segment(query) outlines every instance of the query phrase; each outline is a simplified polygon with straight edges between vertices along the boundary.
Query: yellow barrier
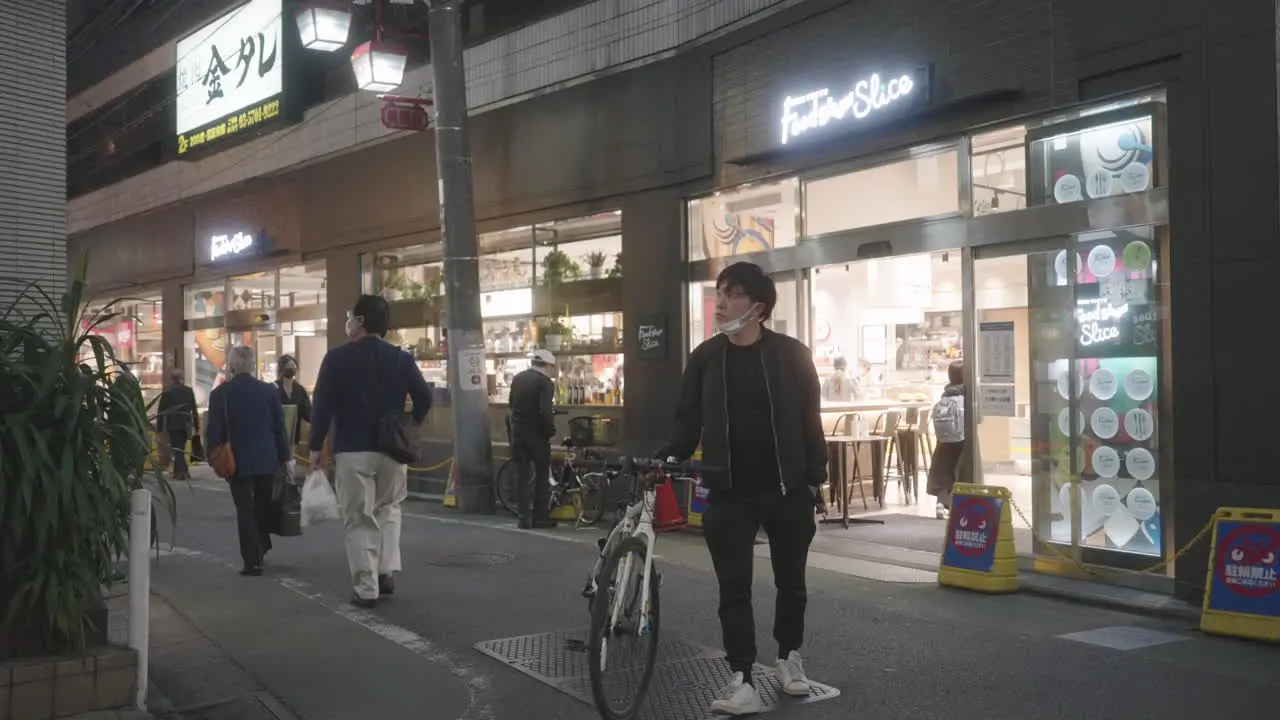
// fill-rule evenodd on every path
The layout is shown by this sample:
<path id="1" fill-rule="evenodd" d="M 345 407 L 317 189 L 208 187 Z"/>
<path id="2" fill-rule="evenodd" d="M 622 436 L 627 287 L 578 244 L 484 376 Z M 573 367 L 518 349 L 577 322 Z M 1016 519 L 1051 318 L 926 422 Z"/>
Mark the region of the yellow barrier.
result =
<path id="1" fill-rule="evenodd" d="M 1280 511 L 1266 509 L 1220 508 L 1213 517 L 1213 531 L 1200 627 L 1206 633 L 1275 642 L 1280 642 Z"/>
<path id="2" fill-rule="evenodd" d="M 943 548 L 939 560 L 938 581 L 941 585 L 994 594 L 1015 592 L 1018 588 L 1017 564 L 1010 505 L 1011 495 L 1006 488 L 995 486 L 956 484 Z"/>

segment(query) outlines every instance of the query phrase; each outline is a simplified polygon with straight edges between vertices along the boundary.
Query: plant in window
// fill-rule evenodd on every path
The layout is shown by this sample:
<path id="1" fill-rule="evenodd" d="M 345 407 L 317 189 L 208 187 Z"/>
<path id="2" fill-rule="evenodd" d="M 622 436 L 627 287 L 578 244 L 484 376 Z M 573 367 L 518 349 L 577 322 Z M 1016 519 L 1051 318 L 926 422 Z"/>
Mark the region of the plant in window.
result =
<path id="1" fill-rule="evenodd" d="M 0 488 L 0 658 L 79 652 L 90 640 L 105 641 L 105 628 L 95 624 L 105 618 L 102 590 L 116 580 L 116 563 L 128 554 L 131 492 L 146 486 L 174 519 L 174 497 L 156 462 L 147 470 L 152 453 L 152 425 L 138 380 L 116 357 L 108 340 L 94 333 L 121 320 L 120 301 L 108 303 L 102 311 L 89 312 L 85 302 L 88 255 L 80 254 L 66 292 L 57 300 L 31 282 L 10 305 L 0 310 Z M 153 515 L 152 542 L 157 540 Z"/>
<path id="2" fill-rule="evenodd" d="M 603 251 L 592 251 L 584 257 L 589 269 L 589 274 L 592 279 L 598 279 L 603 277 L 603 269 L 608 257 Z"/>
<path id="3" fill-rule="evenodd" d="M 558 249 L 552 249 L 542 260 L 543 276 L 543 284 L 549 287 L 558 285 L 562 283 L 579 279 L 581 275 L 581 267 L 565 253 Z"/>
<path id="4" fill-rule="evenodd" d="M 560 351 L 565 346 L 570 344 L 572 340 L 572 329 L 570 325 L 557 318 L 551 320 L 546 324 L 543 332 L 546 348 L 554 352 Z"/>
<path id="5" fill-rule="evenodd" d="M 608 278 L 622 278 L 622 253 L 619 252 L 615 255 L 614 264 L 609 270 L 607 274 Z"/>

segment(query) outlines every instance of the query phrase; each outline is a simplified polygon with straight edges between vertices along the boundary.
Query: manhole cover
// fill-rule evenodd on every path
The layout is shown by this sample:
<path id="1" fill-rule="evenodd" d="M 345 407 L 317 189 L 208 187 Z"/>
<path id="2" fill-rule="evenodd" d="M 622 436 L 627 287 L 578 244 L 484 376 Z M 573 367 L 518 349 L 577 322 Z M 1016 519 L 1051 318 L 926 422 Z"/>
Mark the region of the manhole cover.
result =
<path id="1" fill-rule="evenodd" d="M 514 559 L 514 555 L 506 553 L 473 552 L 475 553 L 448 553 L 432 556 L 427 559 L 426 564 L 432 566 L 462 568 L 489 567 L 505 564 Z"/>
<path id="2" fill-rule="evenodd" d="M 663 638 L 660 643 L 650 690 L 639 717 L 643 720 L 701 720 L 707 717 L 710 703 L 731 675 L 720 651 L 671 638 Z M 478 651 L 587 704 L 593 704 L 586 654 L 572 649 L 575 640 L 587 637 L 586 630 L 564 631 L 486 641 L 474 645 Z M 836 688 L 815 683 L 812 696 L 804 699 L 786 698 L 773 670 L 756 664 L 754 675 L 767 710 L 834 698 L 840 694 Z M 622 677 L 618 682 L 628 682 L 635 678 Z"/>

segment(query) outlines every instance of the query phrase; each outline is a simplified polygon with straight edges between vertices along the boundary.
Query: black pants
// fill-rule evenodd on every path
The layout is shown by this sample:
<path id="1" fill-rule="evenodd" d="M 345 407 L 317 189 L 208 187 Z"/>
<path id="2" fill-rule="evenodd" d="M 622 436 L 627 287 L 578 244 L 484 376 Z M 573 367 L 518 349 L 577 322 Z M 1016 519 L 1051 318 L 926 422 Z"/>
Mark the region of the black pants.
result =
<path id="1" fill-rule="evenodd" d="M 549 439 L 533 437 L 515 431 L 512 441 L 512 458 L 521 468 L 526 470 L 518 489 L 519 516 L 523 519 L 543 520 L 549 518 L 550 486 L 549 477 L 551 456 Z"/>
<path id="2" fill-rule="evenodd" d="M 168 430 L 167 434 L 173 465 L 173 477 L 177 479 L 185 479 L 189 477 L 186 449 L 188 434 L 186 430 Z"/>
<path id="3" fill-rule="evenodd" d="M 270 535 L 275 507 L 273 496 L 275 477 L 271 475 L 255 475 L 251 476 L 235 476 L 229 482 L 236 509 L 240 550 L 244 565 L 248 568 L 260 566 L 264 555 L 272 547 Z"/>
<path id="4" fill-rule="evenodd" d="M 807 489 L 789 491 L 785 496 L 771 495 L 747 498 L 713 495 L 703 518 L 704 534 L 714 565 L 720 592 L 719 612 L 724 645 L 731 670 L 750 678 L 757 652 L 752 602 L 754 542 L 759 529 L 762 525 L 768 536 L 776 589 L 774 636 L 778 644 L 779 658 L 802 647 L 807 600 L 806 579 L 807 554 L 816 532 L 814 495 Z"/>

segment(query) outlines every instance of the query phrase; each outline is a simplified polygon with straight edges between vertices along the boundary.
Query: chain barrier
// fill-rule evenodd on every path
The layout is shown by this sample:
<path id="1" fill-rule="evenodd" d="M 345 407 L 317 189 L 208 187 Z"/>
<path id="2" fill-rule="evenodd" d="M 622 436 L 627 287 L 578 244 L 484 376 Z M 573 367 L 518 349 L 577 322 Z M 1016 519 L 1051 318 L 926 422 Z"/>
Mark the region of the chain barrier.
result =
<path id="1" fill-rule="evenodd" d="M 1037 540 L 1054 555 L 1071 565 L 1086 575 L 1097 577 L 1120 577 L 1131 575 L 1134 571 L 1108 571 L 1086 565 L 1058 549 L 1057 545 L 1047 540 L 1034 530 L 1034 525 L 1013 498 L 1009 497 L 1010 504 L 1016 513 Z M 1144 568 L 1137 570 L 1137 574 L 1147 574 L 1162 570 L 1178 560 L 1206 537 L 1214 526 L 1215 513 L 1188 542 L 1166 559 Z"/>

